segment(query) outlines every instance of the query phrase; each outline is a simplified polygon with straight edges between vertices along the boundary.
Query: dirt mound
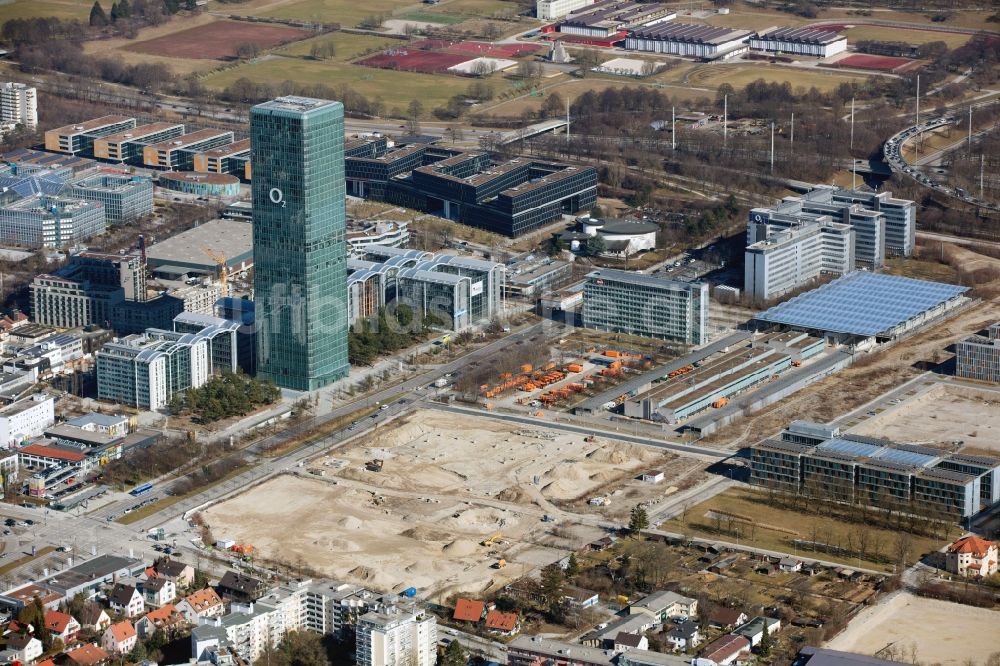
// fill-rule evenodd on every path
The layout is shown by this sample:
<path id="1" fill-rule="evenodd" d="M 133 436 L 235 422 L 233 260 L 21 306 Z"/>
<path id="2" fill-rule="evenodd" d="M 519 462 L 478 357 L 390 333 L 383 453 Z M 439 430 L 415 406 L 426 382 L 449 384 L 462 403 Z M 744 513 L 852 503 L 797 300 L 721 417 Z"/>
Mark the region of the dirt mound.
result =
<path id="1" fill-rule="evenodd" d="M 613 471 L 607 470 L 605 471 L 601 471 L 593 474 L 589 477 L 590 481 L 597 483 L 606 483 L 615 480 L 620 475 Z"/>
<path id="2" fill-rule="evenodd" d="M 506 502 L 517 503 L 524 503 L 529 502 L 530 499 L 522 489 L 518 487 L 509 487 L 500 491 L 496 496 L 498 500 Z"/>
<path id="3" fill-rule="evenodd" d="M 411 538 L 422 542 L 435 541 L 447 541 L 453 536 L 449 533 L 425 527 L 417 526 L 406 530 L 400 533 L 401 536 Z"/>
<path id="4" fill-rule="evenodd" d="M 338 521 L 337 520 L 337 525 L 344 528 L 349 529 L 361 529 L 364 524 L 361 520 L 353 516 L 346 516 Z"/>
<path id="5" fill-rule="evenodd" d="M 614 464 L 623 464 L 634 458 L 641 458 L 641 456 L 625 447 L 619 446 L 599 448 L 587 455 L 587 458 L 595 462 L 600 462 Z"/>
<path id="6" fill-rule="evenodd" d="M 568 463 L 564 463 L 553 467 L 546 472 L 544 477 L 567 481 L 577 481 L 587 479 L 586 471 L 576 464 Z"/>
<path id="7" fill-rule="evenodd" d="M 348 572 L 352 575 L 363 581 L 370 581 L 375 579 L 378 574 L 373 570 L 364 566 L 358 566 Z"/>
<path id="8" fill-rule="evenodd" d="M 442 552 L 454 557 L 465 557 L 474 554 L 477 550 L 477 544 L 469 540 L 457 539 L 443 547 Z"/>

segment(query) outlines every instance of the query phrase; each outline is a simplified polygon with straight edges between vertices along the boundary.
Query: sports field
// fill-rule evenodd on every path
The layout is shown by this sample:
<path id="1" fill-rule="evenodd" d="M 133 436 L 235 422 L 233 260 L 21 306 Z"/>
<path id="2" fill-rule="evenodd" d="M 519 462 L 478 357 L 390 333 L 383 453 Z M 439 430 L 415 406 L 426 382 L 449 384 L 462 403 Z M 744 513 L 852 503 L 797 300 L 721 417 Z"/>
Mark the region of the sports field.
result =
<path id="1" fill-rule="evenodd" d="M 237 46 L 246 43 L 252 43 L 262 50 L 303 39 L 315 33 L 306 30 L 270 24 L 261 24 L 238 21 L 220 20 L 130 45 L 125 50 L 155 55 L 168 55 L 181 58 L 196 58 L 221 60 L 235 57 Z"/>
<path id="2" fill-rule="evenodd" d="M 922 66 L 923 62 L 906 58 L 867 54 L 851 54 L 836 61 L 835 66 L 886 72 L 902 72 Z"/>
<path id="3" fill-rule="evenodd" d="M 255 15 L 283 18 L 338 23 L 344 27 L 354 27 L 367 17 L 374 15 L 388 16 L 398 12 L 405 13 L 404 8 L 410 8 L 413 12 L 427 6 L 412 0 L 367 0 L 363 2 L 353 2 L 349 0 L 287 0 L 289 1 L 269 5 L 251 13 Z"/>
<path id="4" fill-rule="evenodd" d="M 929 29 L 905 29 L 880 26 L 856 25 L 845 30 L 844 34 L 848 37 L 849 43 L 865 40 L 896 41 L 905 42 L 912 45 L 919 45 L 932 42 L 941 41 L 945 42 L 949 48 L 955 48 L 964 44 L 970 39 L 970 35 L 958 33 L 942 32 Z M 845 25 L 853 25 L 846 22 Z"/>
<path id="5" fill-rule="evenodd" d="M 821 69 L 812 69 L 772 66 L 734 64 L 728 65 L 709 65 L 700 67 L 691 73 L 688 80 L 691 85 L 715 90 L 723 83 L 728 83 L 738 89 L 758 79 L 762 79 L 768 82 L 789 82 L 793 89 L 801 87 L 807 89 L 813 87 L 825 92 L 831 91 L 841 84 L 853 82 L 862 83 L 867 79 L 863 76 L 847 74 Z"/>
<path id="6" fill-rule="evenodd" d="M 282 55 L 308 58 L 313 44 L 332 44 L 335 49 L 335 55 L 328 60 L 345 62 L 369 53 L 373 53 L 394 46 L 399 46 L 406 43 L 400 40 L 375 35 L 335 32 L 296 42 L 280 48 L 277 52 Z"/>

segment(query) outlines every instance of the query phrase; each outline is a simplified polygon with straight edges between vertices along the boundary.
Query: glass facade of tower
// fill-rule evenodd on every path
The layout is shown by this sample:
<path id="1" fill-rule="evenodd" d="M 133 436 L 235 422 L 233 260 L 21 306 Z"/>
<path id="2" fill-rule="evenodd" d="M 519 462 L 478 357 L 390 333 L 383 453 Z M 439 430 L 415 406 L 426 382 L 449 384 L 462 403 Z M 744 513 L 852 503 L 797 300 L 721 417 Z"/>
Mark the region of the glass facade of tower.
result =
<path id="1" fill-rule="evenodd" d="M 251 112 L 251 162 L 253 166 L 253 232 L 255 271 L 255 307 L 257 315 L 258 376 L 273 380 L 278 386 L 298 390 L 315 390 L 344 377 L 348 374 L 345 200 L 343 106 L 338 102 L 297 97 L 283 97 L 255 106 Z"/>

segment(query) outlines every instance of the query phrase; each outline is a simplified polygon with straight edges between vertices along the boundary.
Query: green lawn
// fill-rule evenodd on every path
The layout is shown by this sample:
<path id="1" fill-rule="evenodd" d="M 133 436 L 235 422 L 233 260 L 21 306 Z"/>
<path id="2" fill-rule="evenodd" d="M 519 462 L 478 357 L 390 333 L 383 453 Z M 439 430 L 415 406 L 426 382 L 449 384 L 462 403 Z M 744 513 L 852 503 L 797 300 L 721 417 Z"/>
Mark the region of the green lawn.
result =
<path id="1" fill-rule="evenodd" d="M 329 61 L 323 62 L 275 57 L 264 61 L 242 65 L 207 77 L 202 81 L 210 88 L 222 89 L 238 79 L 245 77 L 256 82 L 280 83 L 289 80 L 308 85 L 323 84 L 332 86 L 349 85 L 354 91 L 371 99 L 382 97 L 389 111 L 395 108 L 405 109 L 412 99 L 419 99 L 427 111 L 444 105 L 450 97 L 465 91 L 472 81 L 466 78 L 375 69 L 347 63 Z M 493 83 L 498 93 L 509 85 L 501 78 L 495 75 Z"/>
<path id="2" fill-rule="evenodd" d="M 330 22 L 335 22 L 347 27 L 354 27 L 366 17 L 378 14 L 389 15 L 404 7 L 417 8 L 417 4 L 411 0 L 368 0 L 364 2 L 353 2 L 349 0 L 301 0 L 286 5 L 258 12 L 259 15 L 273 17 Z"/>
<path id="3" fill-rule="evenodd" d="M 490 17 L 500 12 L 509 11 L 517 12 L 520 8 L 516 3 L 503 0 L 452 0 L 441 3 L 438 7 L 440 11 L 477 16 Z"/>
<path id="4" fill-rule="evenodd" d="M 329 62 L 347 62 L 370 52 L 394 46 L 400 46 L 406 43 L 399 40 L 371 35 L 364 35 L 338 32 L 309 39 L 291 44 L 283 48 L 277 49 L 279 54 L 300 57 L 308 57 L 313 44 L 319 43 L 324 44 L 332 42 L 336 49 L 336 54 Z"/>
<path id="5" fill-rule="evenodd" d="M 894 28 L 879 26 L 859 26 L 843 31 L 851 44 L 864 40 L 897 41 L 905 42 L 912 45 L 918 45 L 938 41 L 943 41 L 951 48 L 956 48 L 966 43 L 971 38 L 967 34 L 939 32 L 928 30 L 922 30 Z"/>
<path id="6" fill-rule="evenodd" d="M 457 24 L 465 21 L 467 17 L 429 12 L 418 11 L 405 14 L 398 17 L 398 19 L 405 20 L 451 25 Z"/>
<path id="7" fill-rule="evenodd" d="M 69 19 L 75 18 L 85 20 L 89 17 L 89 13 L 93 3 L 89 0 L 14 0 L 10 3 L 0 5 L 0 23 L 17 18 L 50 17 Z M 106 12 L 110 12 L 111 1 L 102 3 Z"/>

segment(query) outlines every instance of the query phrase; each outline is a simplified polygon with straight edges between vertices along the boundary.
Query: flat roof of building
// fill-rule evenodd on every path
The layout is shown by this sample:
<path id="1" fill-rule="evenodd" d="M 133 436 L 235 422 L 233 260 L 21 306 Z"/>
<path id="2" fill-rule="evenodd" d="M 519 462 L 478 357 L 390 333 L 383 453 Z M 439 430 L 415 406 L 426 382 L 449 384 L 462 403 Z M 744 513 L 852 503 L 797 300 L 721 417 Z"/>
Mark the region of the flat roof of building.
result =
<path id="1" fill-rule="evenodd" d="M 182 181 L 207 184 L 220 184 L 218 185 L 240 183 L 239 178 L 234 175 L 209 172 L 178 172 L 173 171 L 169 172 L 159 173 L 158 180 Z"/>
<path id="2" fill-rule="evenodd" d="M 642 39 L 652 39 L 669 40 L 688 43 L 719 45 L 750 36 L 753 31 L 703 25 L 676 23 L 660 23 L 651 26 L 641 27 L 634 30 L 632 36 Z"/>
<path id="3" fill-rule="evenodd" d="M 869 337 L 888 334 L 893 329 L 930 310 L 962 295 L 968 288 L 962 286 L 857 270 L 793 298 L 757 315 L 756 319 L 766 322 L 829 332 Z"/>
<path id="4" fill-rule="evenodd" d="M 76 135 L 85 133 L 122 122 L 135 121 L 132 117 L 117 115 L 108 115 L 102 117 L 64 126 L 50 130 L 48 131 L 63 135 Z"/>
<path id="5" fill-rule="evenodd" d="M 150 148 L 157 150 L 172 150 L 185 148 L 195 143 L 225 135 L 233 135 L 232 131 L 212 128 L 207 128 L 154 144 L 150 144 Z"/>
<path id="6" fill-rule="evenodd" d="M 252 110 L 289 112 L 296 114 L 305 114 L 331 107 L 341 106 L 341 102 L 290 95 L 277 98 L 254 106 Z"/>
<path id="7" fill-rule="evenodd" d="M 171 129 L 179 128 L 183 131 L 184 125 L 179 123 L 156 122 L 149 124 L 143 125 L 121 132 L 103 137 L 98 140 L 110 143 L 118 143 L 133 140 L 139 140 L 144 137 Z"/>
<path id="8" fill-rule="evenodd" d="M 762 39 L 783 41 L 797 43 L 827 45 L 847 38 L 833 30 L 820 28 L 798 27 L 773 27 L 759 32 L 757 36 Z"/>
<path id="9" fill-rule="evenodd" d="M 247 152 L 251 149 L 250 139 L 243 139 L 235 142 L 228 145 L 207 150 L 203 154 L 210 157 L 225 157 Z"/>
<path id="10" fill-rule="evenodd" d="M 224 255 L 230 261 L 252 255 L 252 226 L 249 222 L 227 219 L 219 219 L 210 221 L 152 245 L 147 251 L 147 257 L 159 263 L 172 264 L 185 264 L 190 263 L 216 267 L 216 261 L 206 254 L 206 250 Z"/>
<path id="11" fill-rule="evenodd" d="M 687 291 L 701 288 L 702 282 L 688 282 L 667 279 L 652 275 L 615 269 L 601 268 L 587 274 L 588 280 L 600 284 L 602 280 L 607 280 L 660 289 L 675 289 Z"/>

